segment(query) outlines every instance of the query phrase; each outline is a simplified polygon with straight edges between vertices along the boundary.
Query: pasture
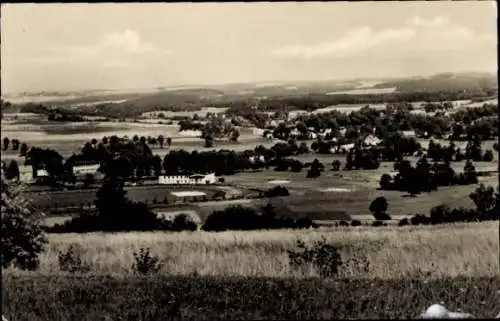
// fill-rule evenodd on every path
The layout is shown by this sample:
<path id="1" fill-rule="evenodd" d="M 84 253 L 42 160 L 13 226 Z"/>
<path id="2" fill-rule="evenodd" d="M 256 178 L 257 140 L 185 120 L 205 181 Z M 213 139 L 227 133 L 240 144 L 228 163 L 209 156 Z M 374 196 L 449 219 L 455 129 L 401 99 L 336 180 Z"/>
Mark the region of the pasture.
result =
<path id="1" fill-rule="evenodd" d="M 428 214 L 432 207 L 442 204 L 448 204 L 451 208 L 460 207 L 474 207 L 474 203 L 469 199 L 469 194 L 475 190 L 478 185 L 440 187 L 437 192 L 425 193 L 412 197 L 403 192 L 395 191 L 384 191 L 378 190 L 380 176 L 384 171 L 367 171 L 335 172 L 324 172 L 320 177 L 313 179 L 307 178 L 305 173 L 278 172 L 266 171 L 251 173 L 240 173 L 226 178 L 226 182 L 238 186 L 250 188 L 267 186 L 271 187 L 276 185 L 268 182 L 274 180 L 288 180 L 290 183 L 280 184 L 286 187 L 291 195 L 283 199 L 287 204 L 301 207 L 302 211 L 322 208 L 321 212 L 325 212 L 319 217 L 310 217 L 316 220 L 333 220 L 335 216 L 329 218 L 328 213 L 338 211 L 344 211 L 350 214 L 353 219 L 370 215 L 368 208 L 373 199 L 380 196 L 386 197 L 389 203 L 389 213 L 394 219 L 398 219 L 419 213 Z M 481 178 L 482 183 L 497 185 L 497 177 L 494 175 L 490 177 Z M 254 200 L 255 204 L 262 205 L 262 200 Z M 353 191 L 341 191 L 348 188 Z"/>

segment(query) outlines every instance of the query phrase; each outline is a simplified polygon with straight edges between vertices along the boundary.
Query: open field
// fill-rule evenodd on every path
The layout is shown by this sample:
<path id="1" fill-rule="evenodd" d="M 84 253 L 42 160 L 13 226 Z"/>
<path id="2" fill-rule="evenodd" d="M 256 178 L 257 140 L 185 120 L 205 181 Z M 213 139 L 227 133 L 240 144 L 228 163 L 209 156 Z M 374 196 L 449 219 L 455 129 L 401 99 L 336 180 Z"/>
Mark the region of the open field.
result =
<path id="1" fill-rule="evenodd" d="M 433 303 L 442 302 L 453 311 L 460 310 L 471 313 L 478 318 L 491 318 L 497 314 L 500 308 L 499 277 L 483 278 L 446 278 L 438 280 L 413 279 L 397 280 L 380 280 L 344 279 L 327 281 L 316 279 L 274 279 L 261 277 L 249 278 L 227 277 L 159 277 L 143 278 L 139 277 L 77 276 L 72 275 L 42 276 L 23 275 L 19 276 L 3 275 L 2 280 L 3 315 L 9 320 L 30 321 L 58 320 L 62 321 L 79 320 L 85 321 L 106 320 L 243 320 L 288 320 L 355 319 L 413 319 Z"/>
<path id="2" fill-rule="evenodd" d="M 407 277 L 417 273 L 425 273 L 430 278 L 465 276 L 473 277 L 488 276 L 498 276 L 499 264 L 499 253 L 498 222 L 477 223 L 430 226 L 383 227 L 329 228 L 313 230 L 232 231 L 213 233 L 199 231 L 195 232 L 166 233 L 162 232 L 122 233 L 55 234 L 49 236 L 49 242 L 41 256 L 40 274 L 53 275 L 58 273 L 57 256 L 59 251 L 67 249 L 71 245 L 77 246 L 84 261 L 91 265 L 92 273 L 112 275 L 130 275 L 133 261 L 133 252 L 142 247 L 147 247 L 161 258 L 164 265 L 159 274 L 168 275 L 188 275 L 194 273 L 203 276 L 287 277 L 302 277 L 317 276 L 316 271 L 311 268 L 299 271 L 290 267 L 286 251 L 294 247 L 296 239 L 302 239 L 308 244 L 324 236 L 331 243 L 341 245 L 342 258 L 364 257 L 370 262 L 369 271 L 364 271 L 361 267 L 348 263 L 341 270 L 341 275 L 347 277 L 392 279 Z"/>
<path id="3" fill-rule="evenodd" d="M 196 114 L 200 117 L 206 117 L 207 113 L 217 114 L 226 112 L 227 108 L 204 107 L 197 111 L 166 111 L 168 110 L 162 111 L 146 112 L 141 115 L 143 117 L 150 118 L 157 117 L 160 113 L 164 115 L 165 118 L 182 117 L 192 117 Z"/>
<path id="4" fill-rule="evenodd" d="M 84 144 L 94 138 L 100 141 L 102 137 L 116 135 L 120 137 L 127 135 L 130 139 L 135 135 L 157 137 L 161 135 L 172 138 L 172 149 L 199 150 L 231 149 L 236 150 L 252 149 L 261 144 L 269 147 L 273 144 L 262 137 L 254 135 L 251 128 L 241 128 L 239 142 L 231 142 L 227 140 L 217 140 L 213 148 L 205 148 L 203 139 L 196 137 L 191 137 L 184 132 L 179 132 L 179 127 L 176 123 L 171 125 L 152 123 L 126 122 L 90 122 L 74 123 L 50 122 L 38 115 L 38 118 L 17 120 L 2 120 L 1 133 L 2 137 L 16 138 L 30 146 L 54 149 L 66 157 L 80 150 Z M 15 159 L 20 161 L 19 153 L 10 149 L 1 153 L 2 159 Z M 153 153 L 163 157 L 169 150 L 166 146 L 162 149 L 151 146 Z"/>
<path id="5" fill-rule="evenodd" d="M 198 185 L 200 186 L 188 185 L 183 186 L 179 185 L 155 185 L 153 186 L 134 186 L 124 187 L 128 198 L 134 201 L 151 202 L 155 199 L 161 203 L 166 197 L 169 204 L 175 202 L 176 198 L 173 193 L 184 192 L 204 192 L 209 200 L 218 190 L 216 186 Z M 55 206 L 60 207 L 79 206 L 81 202 L 84 204 L 91 203 L 95 200 L 97 189 L 91 188 L 92 189 L 79 190 L 55 191 L 28 193 L 27 196 L 31 198 L 34 204 L 42 208 Z M 191 195 L 194 197 L 202 197 L 202 195 Z"/>
<path id="6" fill-rule="evenodd" d="M 355 95 L 379 94 L 392 93 L 396 92 L 396 87 L 392 87 L 390 88 L 361 88 L 344 91 L 337 91 L 326 93 L 326 95 L 344 95 L 348 94 Z"/>

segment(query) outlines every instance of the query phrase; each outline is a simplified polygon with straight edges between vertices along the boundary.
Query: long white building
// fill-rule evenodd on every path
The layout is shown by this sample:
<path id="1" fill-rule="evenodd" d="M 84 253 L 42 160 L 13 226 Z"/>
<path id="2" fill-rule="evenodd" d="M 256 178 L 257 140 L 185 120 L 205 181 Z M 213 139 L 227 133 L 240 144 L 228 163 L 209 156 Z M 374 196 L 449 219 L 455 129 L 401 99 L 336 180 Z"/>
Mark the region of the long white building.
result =
<path id="1" fill-rule="evenodd" d="M 205 185 L 212 184 L 216 183 L 216 178 L 214 172 L 209 174 L 197 174 L 189 176 L 187 175 L 163 175 L 158 177 L 158 183 L 168 185 Z"/>
<path id="2" fill-rule="evenodd" d="M 73 167 L 73 171 L 76 177 L 77 176 L 83 176 L 87 174 L 91 174 L 95 175 L 97 172 L 100 166 L 100 164 L 83 164 L 81 165 L 76 165 Z"/>

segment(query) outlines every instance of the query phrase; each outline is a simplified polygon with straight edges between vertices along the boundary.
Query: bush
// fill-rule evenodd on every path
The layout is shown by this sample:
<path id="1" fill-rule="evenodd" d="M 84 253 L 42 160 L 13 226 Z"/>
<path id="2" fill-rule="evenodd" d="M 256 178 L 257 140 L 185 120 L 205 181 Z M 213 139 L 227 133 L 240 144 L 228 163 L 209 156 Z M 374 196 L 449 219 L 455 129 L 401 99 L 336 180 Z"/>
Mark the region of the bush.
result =
<path id="1" fill-rule="evenodd" d="M 302 218 L 299 218 L 296 222 L 296 228 L 300 229 L 305 228 L 317 228 L 318 226 L 317 224 L 313 222 L 310 218 L 306 217 Z"/>
<path id="2" fill-rule="evenodd" d="M 98 213 L 84 213 L 77 217 L 75 217 L 61 225 L 57 224 L 48 229 L 50 233 L 82 233 L 100 231 L 108 231 L 112 232 L 125 231 L 142 231 L 169 230 L 171 226 L 167 220 L 158 217 L 154 212 L 150 211 L 144 203 L 129 203 L 123 207 L 114 215 L 109 215 Z"/>
<path id="3" fill-rule="evenodd" d="M 259 214 L 254 208 L 243 207 L 240 205 L 232 206 L 220 211 L 215 211 L 209 216 L 202 227 L 202 230 L 207 231 L 245 230 L 268 229 L 278 229 L 287 228 L 291 229 L 317 227 L 318 225 L 313 223 L 309 218 L 301 218 L 297 220 L 287 217 L 277 217 L 276 213 L 273 206 L 269 204 L 262 208 L 262 214 Z"/>
<path id="4" fill-rule="evenodd" d="M 288 196 L 290 195 L 288 189 L 285 187 L 279 186 L 279 185 L 265 192 L 265 196 L 268 197 L 275 197 L 284 196 Z"/>
<path id="5" fill-rule="evenodd" d="M 450 210 L 448 206 L 444 205 L 439 205 L 433 207 L 430 212 L 430 223 L 434 225 L 434 224 L 438 224 L 447 222 L 451 222 L 452 218 L 450 216 Z"/>
<path id="6" fill-rule="evenodd" d="M 349 223 L 343 220 L 341 220 L 338 224 L 338 226 L 349 226 Z"/>
<path id="7" fill-rule="evenodd" d="M 492 162 L 494 158 L 492 150 L 486 150 L 482 158 L 483 161 L 486 162 Z"/>
<path id="8" fill-rule="evenodd" d="M 313 166 L 311 166 L 311 167 L 308 171 L 306 177 L 309 178 L 316 178 L 322 175 L 320 169 Z"/>
<path id="9" fill-rule="evenodd" d="M 430 223 L 430 219 L 426 216 L 422 214 L 417 214 L 412 217 L 411 217 L 410 221 L 411 225 L 418 225 L 423 224 L 421 225 L 426 225 Z"/>
<path id="10" fill-rule="evenodd" d="M 196 231 L 198 227 L 196 223 L 192 220 L 190 216 L 186 214 L 178 214 L 174 219 L 171 226 L 170 230 L 175 231 Z"/>
<path id="11" fill-rule="evenodd" d="M 290 170 L 293 172 L 301 172 L 304 166 L 303 163 L 297 160 L 293 160 L 290 165 Z"/>
<path id="12" fill-rule="evenodd" d="M 387 223 L 384 222 L 379 220 L 377 220 L 373 222 L 372 225 L 373 227 L 386 226 L 387 226 Z"/>
<path id="13" fill-rule="evenodd" d="M 289 250 L 287 251 L 291 266 L 297 268 L 303 267 L 305 265 L 312 265 L 317 270 L 321 277 L 326 278 L 337 275 L 339 271 L 339 267 L 343 264 L 340 252 L 339 253 L 340 247 L 327 243 L 326 239 L 323 236 L 322 240 L 316 241 L 311 247 L 307 247 L 303 241 L 297 239 L 297 250 Z"/>
<path id="14" fill-rule="evenodd" d="M 401 219 L 398 223 L 398 226 L 404 226 L 409 225 L 409 220 L 407 218 L 403 218 L 405 219 Z"/>
<path id="15" fill-rule="evenodd" d="M 159 259 L 157 255 L 151 253 L 149 248 L 140 248 L 139 252 L 134 252 L 133 254 L 135 263 L 132 266 L 133 271 L 141 275 L 145 275 L 154 274 L 158 272 L 162 268 L 162 264 L 160 264 Z"/>
<path id="16" fill-rule="evenodd" d="M 381 176 L 379 183 L 382 190 L 390 190 L 392 186 L 392 178 L 390 175 L 386 173 Z"/>
<path id="17" fill-rule="evenodd" d="M 35 270 L 38 266 L 39 262 L 38 257 L 47 241 L 41 222 L 41 213 L 31 207 L 31 204 L 21 197 L 22 188 L 19 184 L 13 185 L 8 185 L 3 179 L 0 185 L 1 191 L 1 237 L 2 241 L 1 250 L 1 255 L 2 267 L 6 268 L 13 264 L 21 269 L 30 270 Z"/>
<path id="18" fill-rule="evenodd" d="M 77 272 L 81 273 L 90 272 L 90 266 L 84 263 L 81 258 L 81 254 L 76 252 L 76 248 L 72 245 L 71 245 L 66 252 L 60 251 L 59 250 L 58 257 L 59 270 L 73 273 Z"/>
<path id="19" fill-rule="evenodd" d="M 374 199 L 371 203 L 369 207 L 370 213 L 371 211 L 376 220 L 390 220 L 391 218 L 386 212 L 388 208 L 389 205 L 387 200 L 385 197 L 381 196 Z"/>
<path id="20" fill-rule="evenodd" d="M 356 226 L 360 226 L 363 224 L 358 220 L 352 220 L 351 222 L 351 226 L 355 227 Z"/>

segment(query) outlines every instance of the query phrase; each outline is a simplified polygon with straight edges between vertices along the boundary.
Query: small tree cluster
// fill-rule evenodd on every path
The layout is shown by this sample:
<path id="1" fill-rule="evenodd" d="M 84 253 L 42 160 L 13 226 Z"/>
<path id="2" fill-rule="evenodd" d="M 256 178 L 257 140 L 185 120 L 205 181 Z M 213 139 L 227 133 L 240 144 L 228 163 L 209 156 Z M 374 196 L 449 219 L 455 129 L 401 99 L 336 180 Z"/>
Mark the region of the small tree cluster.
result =
<path id="1" fill-rule="evenodd" d="M 476 209 L 472 209 L 460 208 L 450 209 L 449 206 L 442 204 L 432 208 L 428 217 L 422 214 L 414 215 L 409 221 L 412 225 L 429 224 L 436 224 L 460 222 L 487 221 L 490 220 L 500 220 L 500 214 L 499 207 L 500 193 L 498 187 L 496 192 L 492 186 L 487 187 L 482 184 L 477 189 L 469 195 L 470 199 L 476 204 Z M 404 225 L 409 222 L 404 222 L 400 221 L 399 225 Z"/>
<path id="2" fill-rule="evenodd" d="M 477 174 L 474 165 L 469 161 L 465 164 L 463 173 L 457 174 L 451 167 L 449 162 L 429 164 L 426 157 L 422 157 L 417 163 L 414 168 L 409 161 L 405 160 L 398 161 L 394 165 L 394 169 L 398 171 L 395 177 L 392 177 L 388 174 L 382 174 L 380 181 L 380 188 L 384 190 L 396 190 L 408 192 L 409 194 L 414 195 L 424 192 L 430 192 L 437 189 L 439 186 L 464 185 L 477 183 Z"/>
<path id="3" fill-rule="evenodd" d="M 309 218 L 301 218 L 296 220 L 286 217 L 278 217 L 274 207 L 270 204 L 265 205 L 259 213 L 255 210 L 253 208 L 243 207 L 239 205 L 229 207 L 224 210 L 218 211 L 214 211 L 207 219 L 202 227 L 203 230 L 208 231 L 242 230 L 270 229 L 295 228 L 303 228 L 318 227 Z"/>

